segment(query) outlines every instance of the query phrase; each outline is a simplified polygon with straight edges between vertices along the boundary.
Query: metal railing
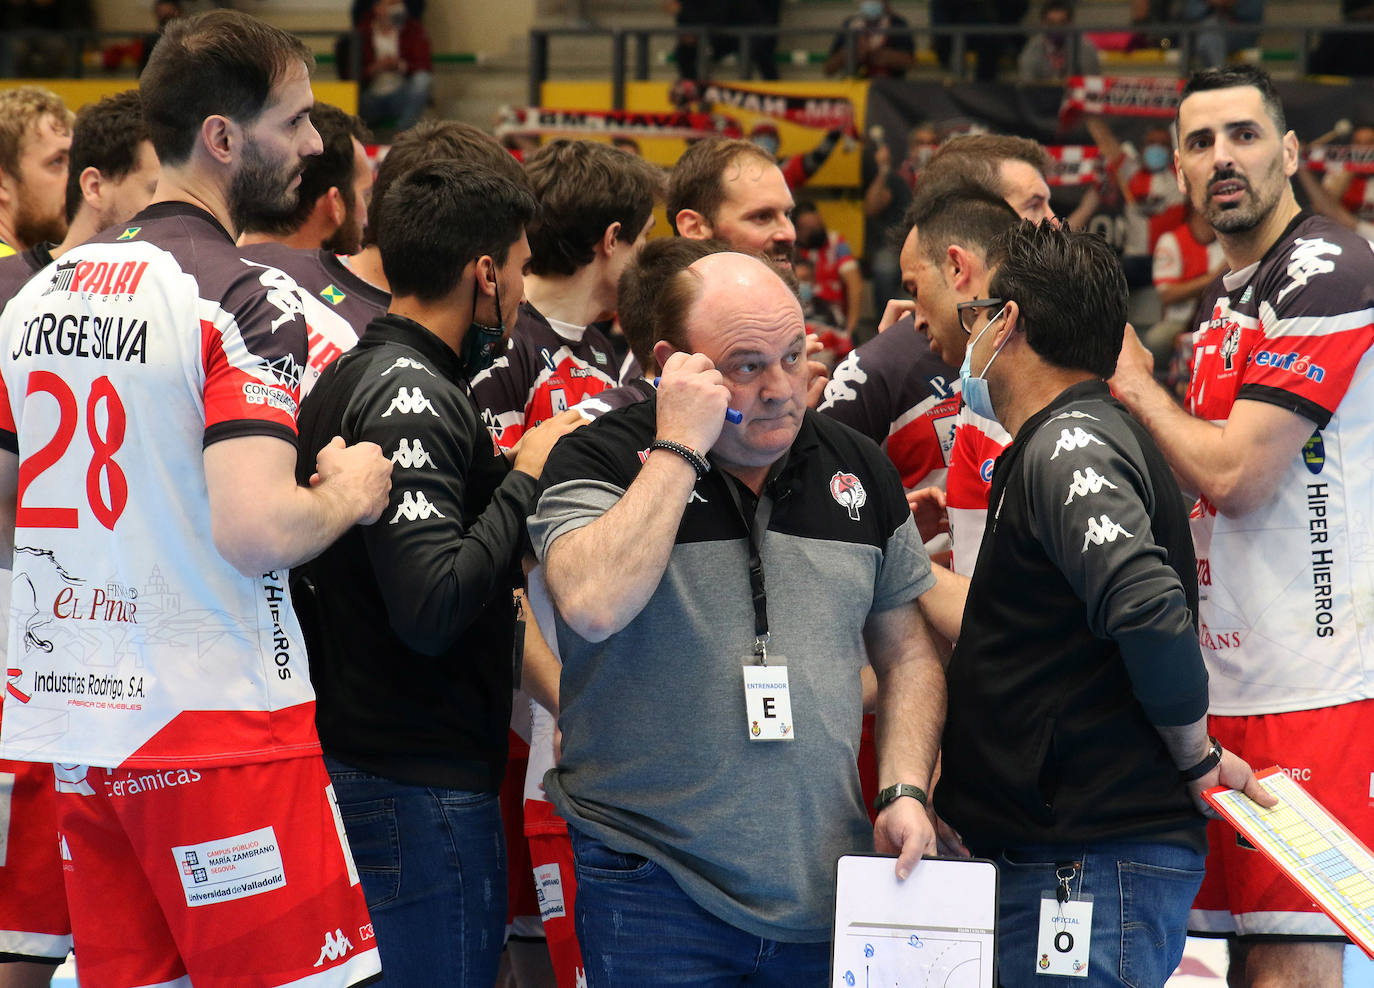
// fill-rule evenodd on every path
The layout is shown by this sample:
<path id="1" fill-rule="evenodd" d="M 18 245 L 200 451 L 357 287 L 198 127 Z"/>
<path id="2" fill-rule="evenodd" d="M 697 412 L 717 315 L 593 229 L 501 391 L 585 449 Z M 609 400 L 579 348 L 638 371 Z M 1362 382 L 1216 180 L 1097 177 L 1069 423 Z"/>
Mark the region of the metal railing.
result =
<path id="1" fill-rule="evenodd" d="M 823 38 L 827 50 L 839 30 L 823 28 L 789 28 L 694 25 L 677 27 L 559 27 L 531 29 L 529 40 L 529 104 L 539 105 L 542 84 L 550 78 L 552 41 L 562 38 L 604 38 L 610 42 L 610 74 L 613 108 L 624 109 L 626 81 L 650 79 L 652 39 L 694 35 L 703 50 L 709 47 L 712 36 L 733 39 L 738 56 L 738 70 L 732 77 L 748 79 L 752 76 L 751 42 L 759 38 Z M 1072 26 L 1064 29 L 1071 37 L 1074 55 L 1084 35 L 1111 33 L 1139 34 L 1151 39 L 1167 39 L 1167 50 L 1177 52 L 1165 74 L 1187 74 L 1200 37 L 1219 35 L 1246 40 L 1250 46 L 1259 34 L 1285 34 L 1295 39 L 1292 46 L 1294 71 L 1299 77 L 1308 73 L 1308 57 L 1318 35 L 1367 33 L 1374 43 L 1374 24 L 1313 23 L 1272 25 L 1258 24 L 1224 24 L 1205 22 L 1168 22 L 1137 25 Z M 968 77 L 967 53 L 975 50 L 977 39 L 1031 37 L 1039 30 L 1018 25 L 965 24 L 913 28 L 888 34 L 910 36 L 919 50 L 922 39 L 949 39 L 949 77 L 960 80 Z M 843 76 L 855 77 L 860 63 L 857 45 L 863 31 L 847 31 Z"/>
<path id="2" fill-rule="evenodd" d="M 45 74 L 55 78 L 118 77 L 122 72 L 99 65 L 87 64 L 93 56 L 102 56 L 111 43 L 139 41 L 152 36 L 155 32 L 67 29 L 59 31 L 36 29 L 14 29 L 0 33 L 0 78 L 22 78 L 33 73 L 15 75 L 15 70 L 23 67 L 18 62 L 31 50 L 46 48 L 49 62 L 58 70 Z M 331 57 L 341 39 L 350 39 L 348 50 L 351 78 L 358 79 L 361 73 L 362 51 L 361 36 L 352 31 L 313 30 L 292 32 L 302 39 L 320 38 L 328 40 Z"/>

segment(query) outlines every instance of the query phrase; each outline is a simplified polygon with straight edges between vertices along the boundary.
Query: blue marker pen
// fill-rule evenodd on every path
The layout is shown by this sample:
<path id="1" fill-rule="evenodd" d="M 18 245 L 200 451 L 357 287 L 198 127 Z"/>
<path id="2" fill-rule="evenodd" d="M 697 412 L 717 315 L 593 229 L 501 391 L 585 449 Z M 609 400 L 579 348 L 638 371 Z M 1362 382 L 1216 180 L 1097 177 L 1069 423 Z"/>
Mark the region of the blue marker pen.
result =
<path id="1" fill-rule="evenodd" d="M 728 423 L 739 425 L 742 421 L 742 412 L 728 407 L 725 413 L 725 418 Z M 652 384 L 657 388 L 662 377 L 655 377 Z"/>

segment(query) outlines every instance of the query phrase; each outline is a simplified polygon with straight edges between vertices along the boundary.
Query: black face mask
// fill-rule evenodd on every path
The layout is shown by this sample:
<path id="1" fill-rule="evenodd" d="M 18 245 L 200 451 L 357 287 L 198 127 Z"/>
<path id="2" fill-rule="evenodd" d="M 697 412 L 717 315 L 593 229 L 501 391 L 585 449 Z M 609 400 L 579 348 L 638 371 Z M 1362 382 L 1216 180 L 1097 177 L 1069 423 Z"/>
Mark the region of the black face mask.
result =
<path id="1" fill-rule="evenodd" d="M 821 229 L 809 233 L 803 238 L 799 238 L 798 242 L 799 246 L 808 249 L 817 249 L 824 248 L 828 242 L 827 230 Z"/>
<path id="2" fill-rule="evenodd" d="M 495 282 L 495 301 L 498 324 L 494 327 L 479 323 L 474 316 L 480 291 L 474 288 L 473 313 L 469 328 L 464 338 L 459 356 L 465 373 L 469 380 L 490 366 L 497 357 L 506 332 L 500 302 L 499 280 Z"/>

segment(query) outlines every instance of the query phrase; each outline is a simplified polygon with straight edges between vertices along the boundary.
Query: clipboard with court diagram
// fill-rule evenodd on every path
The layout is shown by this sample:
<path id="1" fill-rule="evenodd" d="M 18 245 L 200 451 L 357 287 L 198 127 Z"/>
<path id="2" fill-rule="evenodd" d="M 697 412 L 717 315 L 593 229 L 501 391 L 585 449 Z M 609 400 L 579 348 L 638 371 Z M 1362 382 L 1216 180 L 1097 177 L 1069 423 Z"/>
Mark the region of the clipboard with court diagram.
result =
<path id="1" fill-rule="evenodd" d="M 1374 958 L 1374 854 L 1282 769 L 1276 766 L 1255 773 L 1266 790 L 1280 800 L 1274 808 L 1263 808 L 1240 792 L 1224 787 L 1209 788 L 1203 795 L 1237 830 L 1308 894 L 1345 933 L 1370 956 Z"/>
<path id="2" fill-rule="evenodd" d="M 924 858 L 904 883 L 896 880 L 894 857 L 845 855 L 837 863 L 836 904 L 830 983 L 835 988 L 992 988 L 996 984 L 995 941 L 997 906 L 997 871 L 992 862 L 979 859 Z"/>

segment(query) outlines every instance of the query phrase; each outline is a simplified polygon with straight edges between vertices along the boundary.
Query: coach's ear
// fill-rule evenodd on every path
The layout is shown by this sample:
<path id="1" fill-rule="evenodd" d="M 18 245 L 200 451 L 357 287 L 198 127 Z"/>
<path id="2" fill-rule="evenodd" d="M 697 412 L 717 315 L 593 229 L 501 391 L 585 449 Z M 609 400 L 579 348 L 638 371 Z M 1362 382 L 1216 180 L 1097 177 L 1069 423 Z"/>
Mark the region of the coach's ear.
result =
<path id="1" fill-rule="evenodd" d="M 689 239 L 700 240 L 711 239 L 714 235 L 712 227 L 703 214 L 691 209 L 684 208 L 679 211 L 675 218 L 675 224 L 678 235 Z"/>
<path id="2" fill-rule="evenodd" d="M 664 366 L 669 358 L 678 351 L 668 340 L 658 340 L 653 347 L 653 355 L 660 369 Z"/>

